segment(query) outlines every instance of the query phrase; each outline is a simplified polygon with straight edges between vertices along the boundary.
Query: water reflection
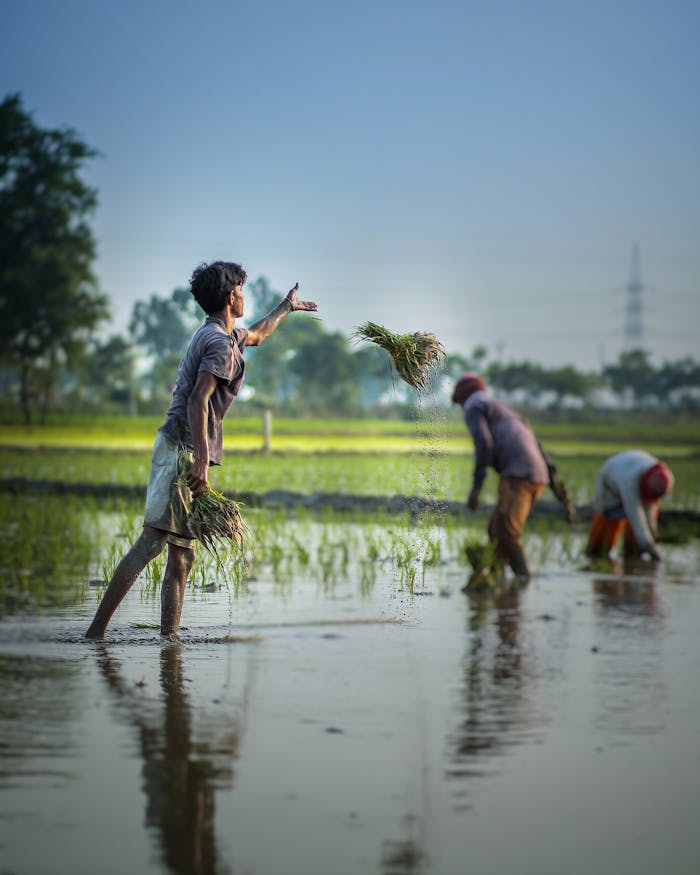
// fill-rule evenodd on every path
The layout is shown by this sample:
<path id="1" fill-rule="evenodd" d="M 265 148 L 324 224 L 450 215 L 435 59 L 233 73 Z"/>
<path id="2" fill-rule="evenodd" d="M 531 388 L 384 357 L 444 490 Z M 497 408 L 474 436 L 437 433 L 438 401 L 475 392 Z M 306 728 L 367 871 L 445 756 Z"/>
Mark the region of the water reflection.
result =
<path id="1" fill-rule="evenodd" d="M 450 755 L 448 777 L 461 779 L 485 775 L 494 764 L 494 757 L 504 753 L 513 745 L 529 741 L 540 722 L 533 710 L 533 698 L 530 686 L 534 677 L 528 666 L 521 640 L 521 588 L 515 584 L 493 591 L 469 593 L 469 605 L 467 646 L 463 660 L 460 690 L 463 717 L 449 741 Z M 462 799 L 467 793 L 463 789 L 455 795 Z"/>
<path id="2" fill-rule="evenodd" d="M 32 782 L 38 782 L 41 788 L 70 781 L 73 765 L 73 757 L 78 755 L 78 743 L 75 738 L 75 725 L 79 723 L 77 703 L 81 697 L 81 668 L 72 661 L 33 656 L 4 654 L 0 660 L 0 788 L 25 787 Z M 6 811 L 2 805 L 0 816 L 4 819 Z"/>
<path id="3" fill-rule="evenodd" d="M 635 736 L 659 735 L 665 731 L 668 715 L 667 707 L 670 696 L 670 679 L 666 677 L 666 661 L 664 657 L 664 636 L 665 620 L 658 592 L 662 572 L 659 564 L 631 561 L 624 564 L 621 575 L 598 575 L 592 580 L 595 596 L 595 621 L 601 645 L 598 649 L 595 675 L 596 701 L 595 728 L 604 734 L 604 738 L 617 744 L 627 744 Z"/>
<path id="4" fill-rule="evenodd" d="M 626 559 L 620 570 L 622 574 L 597 575 L 593 581 L 593 590 L 597 597 L 596 604 L 602 612 L 613 610 L 651 617 L 660 615 L 660 607 L 657 597 L 657 584 L 660 579 L 660 563 L 649 563 L 636 559 Z M 613 571 L 618 566 L 610 565 Z"/>
<path id="5" fill-rule="evenodd" d="M 161 650 L 160 671 L 161 696 L 159 701 L 149 701 L 134 684 L 123 677 L 120 664 L 105 648 L 99 656 L 100 669 L 117 703 L 119 716 L 136 730 L 143 766 L 143 788 L 146 795 L 146 825 L 156 832 L 164 864 L 170 872 L 197 875 L 229 872 L 217 848 L 215 829 L 215 792 L 217 788 L 233 786 L 233 762 L 237 755 L 239 740 L 239 727 L 230 714 L 219 712 L 210 726 L 196 740 L 193 725 L 193 711 L 186 691 L 181 647 L 174 643 Z"/>
<path id="6" fill-rule="evenodd" d="M 418 875 L 426 871 L 426 856 L 419 844 L 409 838 L 405 840 L 385 840 L 382 845 L 381 866 L 381 875 Z"/>

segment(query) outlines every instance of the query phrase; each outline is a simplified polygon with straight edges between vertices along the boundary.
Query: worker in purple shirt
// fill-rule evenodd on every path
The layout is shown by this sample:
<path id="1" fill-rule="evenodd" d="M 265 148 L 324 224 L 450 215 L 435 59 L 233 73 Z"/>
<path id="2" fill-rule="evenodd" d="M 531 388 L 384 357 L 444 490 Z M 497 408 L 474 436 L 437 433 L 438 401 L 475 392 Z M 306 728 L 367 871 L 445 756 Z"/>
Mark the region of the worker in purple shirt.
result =
<path id="1" fill-rule="evenodd" d="M 491 397 L 482 378 L 473 372 L 467 372 L 456 381 L 451 401 L 463 408 L 466 424 L 473 438 L 475 457 L 472 487 L 466 503 L 471 510 L 477 510 L 481 490 L 489 466 L 500 475 L 497 503 L 488 525 L 488 535 L 495 543 L 498 557 L 520 578 L 529 578 L 531 574 L 526 554 L 520 538 L 526 521 L 534 504 L 546 485 L 550 485 L 556 496 L 567 508 L 567 515 L 571 520 L 572 512 L 566 491 L 556 478 L 556 469 L 544 451 L 527 421 L 506 404 Z"/>

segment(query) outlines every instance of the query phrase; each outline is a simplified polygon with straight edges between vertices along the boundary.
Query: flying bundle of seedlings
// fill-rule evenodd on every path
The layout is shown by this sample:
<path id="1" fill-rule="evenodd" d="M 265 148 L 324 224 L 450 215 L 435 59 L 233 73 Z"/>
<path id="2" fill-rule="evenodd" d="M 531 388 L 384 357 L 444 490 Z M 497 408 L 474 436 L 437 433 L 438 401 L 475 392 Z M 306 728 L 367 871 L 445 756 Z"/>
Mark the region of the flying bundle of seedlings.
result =
<path id="1" fill-rule="evenodd" d="M 388 352 L 398 375 L 408 384 L 419 391 L 425 390 L 432 370 L 438 367 L 445 355 L 445 350 L 436 336 L 429 332 L 418 332 L 399 335 L 376 323 L 366 322 L 354 331 L 352 336 L 359 341 L 366 340 L 374 343 Z"/>
<path id="2" fill-rule="evenodd" d="M 252 533 L 242 517 L 238 503 L 215 490 L 207 483 L 204 490 L 192 498 L 187 517 L 187 526 L 192 534 L 215 558 L 220 559 L 219 549 L 232 543 L 240 550 L 251 537 Z M 182 482 L 186 486 L 186 476 L 192 462 L 185 453 L 182 462 Z"/>

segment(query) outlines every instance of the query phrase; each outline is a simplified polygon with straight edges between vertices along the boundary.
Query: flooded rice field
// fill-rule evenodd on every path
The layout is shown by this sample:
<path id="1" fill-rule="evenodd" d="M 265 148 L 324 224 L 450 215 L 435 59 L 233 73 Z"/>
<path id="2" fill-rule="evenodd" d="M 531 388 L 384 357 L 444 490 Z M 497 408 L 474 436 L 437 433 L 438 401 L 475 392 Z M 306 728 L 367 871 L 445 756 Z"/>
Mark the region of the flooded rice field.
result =
<path id="1" fill-rule="evenodd" d="M 115 616 L 104 643 L 82 639 L 110 570 L 138 523 L 139 507 L 105 513 L 87 504 L 58 513 L 49 496 L 33 503 L 4 496 L 5 543 L 0 594 L 0 867 L 1 873 L 249 873 L 255 875 L 462 873 L 695 875 L 700 866 L 697 808 L 700 786 L 700 543 L 664 544 L 664 563 L 588 570 L 580 557 L 585 532 L 548 523 L 530 528 L 527 545 L 537 574 L 525 588 L 463 594 L 469 571 L 461 557 L 463 539 L 484 531 L 478 518 L 470 531 L 456 522 L 303 518 L 250 514 L 258 542 L 249 573 L 231 564 L 224 573 L 201 561 L 188 588 L 179 641 L 160 640 L 158 567 L 139 580 Z"/>

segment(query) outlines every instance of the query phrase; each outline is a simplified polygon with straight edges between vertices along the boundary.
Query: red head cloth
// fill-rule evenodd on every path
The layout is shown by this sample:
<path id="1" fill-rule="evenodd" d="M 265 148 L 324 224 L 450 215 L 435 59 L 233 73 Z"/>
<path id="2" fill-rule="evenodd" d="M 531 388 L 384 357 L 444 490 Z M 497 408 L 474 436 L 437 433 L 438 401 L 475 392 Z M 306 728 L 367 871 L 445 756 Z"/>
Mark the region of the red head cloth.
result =
<path id="1" fill-rule="evenodd" d="M 665 463 L 660 461 L 643 473 L 640 478 L 640 495 L 643 501 L 647 503 L 655 502 L 667 494 L 672 490 L 674 483 L 674 478 L 672 473 Z"/>
<path id="2" fill-rule="evenodd" d="M 462 405 L 474 392 L 485 389 L 486 385 L 483 379 L 474 372 L 464 372 L 458 379 L 455 385 L 452 396 L 451 402 Z"/>

